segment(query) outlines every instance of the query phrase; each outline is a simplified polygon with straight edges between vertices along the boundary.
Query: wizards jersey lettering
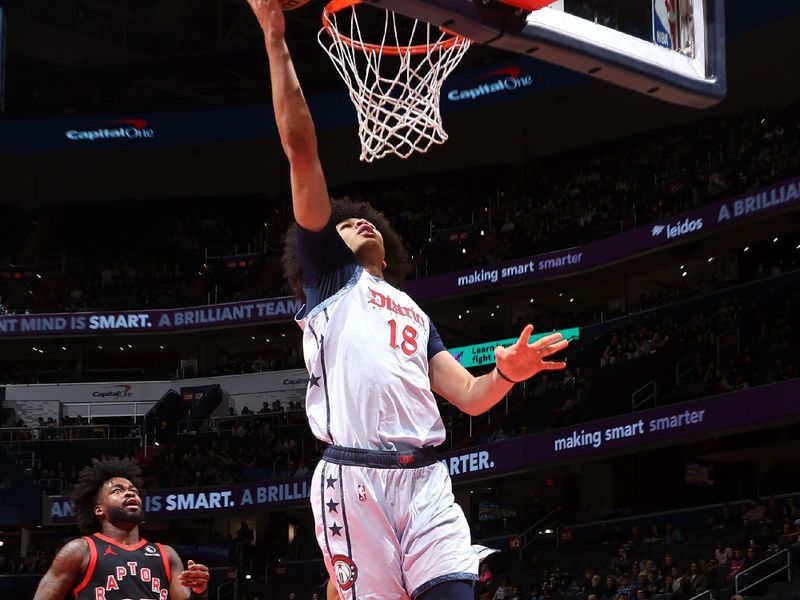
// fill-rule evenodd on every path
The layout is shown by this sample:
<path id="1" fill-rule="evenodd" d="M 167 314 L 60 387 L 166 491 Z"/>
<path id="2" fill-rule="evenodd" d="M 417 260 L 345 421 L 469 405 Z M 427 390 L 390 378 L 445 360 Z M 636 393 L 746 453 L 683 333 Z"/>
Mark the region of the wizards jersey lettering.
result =
<path id="1" fill-rule="evenodd" d="M 90 558 L 87 570 L 81 582 L 73 591 L 75 600 L 123 600 L 131 598 L 138 600 L 169 600 L 169 590 L 171 575 L 169 560 L 163 547 L 159 544 L 152 544 L 143 539 L 135 546 L 124 546 L 100 533 L 84 538 L 89 546 Z"/>

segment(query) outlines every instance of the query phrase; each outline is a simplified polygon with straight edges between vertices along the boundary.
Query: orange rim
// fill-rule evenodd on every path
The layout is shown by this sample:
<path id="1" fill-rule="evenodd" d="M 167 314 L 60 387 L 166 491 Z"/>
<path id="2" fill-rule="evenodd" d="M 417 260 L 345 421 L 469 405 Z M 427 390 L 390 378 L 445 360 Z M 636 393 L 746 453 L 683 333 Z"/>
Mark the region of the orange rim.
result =
<path id="1" fill-rule="evenodd" d="M 421 44 L 409 46 L 384 46 L 356 41 L 337 30 L 329 17 L 345 9 L 362 3 L 362 0 L 330 0 L 323 10 L 322 17 L 322 25 L 328 35 L 355 49 L 366 52 L 378 52 L 389 55 L 422 54 L 427 54 L 435 51 L 463 45 L 469 43 L 468 39 L 444 28 L 438 27 L 442 33 L 453 36 L 432 44 Z"/>

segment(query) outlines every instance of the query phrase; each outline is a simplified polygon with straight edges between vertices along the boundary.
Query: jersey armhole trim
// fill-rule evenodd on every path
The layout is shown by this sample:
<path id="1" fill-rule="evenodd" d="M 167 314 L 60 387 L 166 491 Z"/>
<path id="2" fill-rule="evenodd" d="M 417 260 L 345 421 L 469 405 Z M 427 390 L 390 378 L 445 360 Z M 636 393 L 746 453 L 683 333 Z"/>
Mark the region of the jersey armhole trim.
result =
<path id="1" fill-rule="evenodd" d="M 171 583 L 172 577 L 171 567 L 170 563 L 165 547 L 159 543 L 154 544 L 157 546 L 161 554 L 164 565 L 166 572 L 168 582 Z"/>
<path id="2" fill-rule="evenodd" d="M 92 577 L 97 563 L 98 557 L 97 548 L 93 539 L 89 536 L 85 536 L 84 538 L 87 542 L 90 555 L 89 563 L 86 570 L 84 577 L 79 585 L 73 589 L 74 598 L 77 600 L 79 593 L 84 589 L 85 589 Z"/>
<path id="3" fill-rule="evenodd" d="M 347 293 L 356 285 L 364 270 L 362 266 L 357 265 L 351 277 L 345 285 L 334 294 L 322 301 L 309 312 L 306 315 L 304 320 L 307 322 L 317 314 Z"/>

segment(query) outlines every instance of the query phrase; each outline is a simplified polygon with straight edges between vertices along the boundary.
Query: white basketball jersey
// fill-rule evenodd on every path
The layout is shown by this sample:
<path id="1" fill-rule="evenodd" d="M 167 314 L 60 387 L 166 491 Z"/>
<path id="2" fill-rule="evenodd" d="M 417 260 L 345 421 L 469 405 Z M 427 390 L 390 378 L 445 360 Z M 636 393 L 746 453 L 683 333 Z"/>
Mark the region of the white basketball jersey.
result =
<path id="1" fill-rule="evenodd" d="M 306 410 L 312 431 L 318 439 L 341 446 L 366 449 L 397 450 L 439 445 L 445 440 L 445 432 L 436 401 L 430 389 L 427 349 L 430 326 L 429 318 L 408 295 L 358 266 L 347 285 L 317 306 L 299 323 L 304 329 L 303 344 L 304 356 L 310 379 L 306 401 Z"/>

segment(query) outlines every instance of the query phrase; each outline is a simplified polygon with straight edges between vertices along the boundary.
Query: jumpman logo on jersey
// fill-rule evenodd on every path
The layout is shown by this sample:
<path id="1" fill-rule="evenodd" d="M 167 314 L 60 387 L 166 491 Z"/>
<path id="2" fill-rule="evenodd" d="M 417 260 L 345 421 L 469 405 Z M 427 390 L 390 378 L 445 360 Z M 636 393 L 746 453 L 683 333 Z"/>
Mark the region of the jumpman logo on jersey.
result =
<path id="1" fill-rule="evenodd" d="M 114 551 L 110 545 L 108 546 L 107 546 L 103 554 L 104 557 L 109 555 L 118 556 L 118 554 Z"/>

